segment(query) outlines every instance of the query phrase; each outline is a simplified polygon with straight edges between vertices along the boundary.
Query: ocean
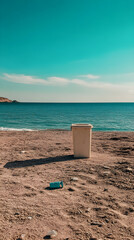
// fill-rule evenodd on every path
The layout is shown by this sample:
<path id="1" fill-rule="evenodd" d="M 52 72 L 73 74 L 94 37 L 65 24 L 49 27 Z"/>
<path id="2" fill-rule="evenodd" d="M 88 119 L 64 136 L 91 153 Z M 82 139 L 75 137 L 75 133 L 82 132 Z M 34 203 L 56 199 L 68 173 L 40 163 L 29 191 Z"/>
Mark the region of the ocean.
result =
<path id="1" fill-rule="evenodd" d="M 69 130 L 72 123 L 89 123 L 93 125 L 93 131 L 134 131 L 134 103 L 0 103 L 0 130 L 31 130 L 54 129 L 64 129 Z"/>

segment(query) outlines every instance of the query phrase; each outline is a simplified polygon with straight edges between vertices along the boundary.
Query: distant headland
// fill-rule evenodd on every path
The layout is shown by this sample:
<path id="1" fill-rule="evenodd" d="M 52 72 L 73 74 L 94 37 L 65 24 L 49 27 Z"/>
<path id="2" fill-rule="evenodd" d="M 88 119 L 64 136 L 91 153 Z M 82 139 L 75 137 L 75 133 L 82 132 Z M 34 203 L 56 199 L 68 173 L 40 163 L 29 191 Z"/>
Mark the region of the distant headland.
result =
<path id="1" fill-rule="evenodd" d="M 0 97 L 0 103 L 18 103 L 18 101 L 16 100 L 11 100 L 7 98 L 3 97 Z"/>

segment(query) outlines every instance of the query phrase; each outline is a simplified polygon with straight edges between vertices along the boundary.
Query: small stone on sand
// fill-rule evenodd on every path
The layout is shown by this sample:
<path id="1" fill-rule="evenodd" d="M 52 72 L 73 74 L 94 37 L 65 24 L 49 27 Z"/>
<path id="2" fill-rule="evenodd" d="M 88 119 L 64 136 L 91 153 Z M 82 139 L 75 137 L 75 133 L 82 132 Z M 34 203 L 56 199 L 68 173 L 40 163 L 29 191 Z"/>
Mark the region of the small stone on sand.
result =
<path id="1" fill-rule="evenodd" d="M 18 216 L 20 214 L 17 212 L 13 215 Z"/>
<path id="2" fill-rule="evenodd" d="M 103 166 L 104 169 L 109 169 L 111 168 L 107 166 Z"/>
<path id="3" fill-rule="evenodd" d="M 102 227 L 103 223 L 99 222 L 91 222 L 91 225 L 95 225 L 101 227 Z"/>
<path id="4" fill-rule="evenodd" d="M 70 187 L 70 188 L 67 189 L 70 191 L 76 191 L 74 189 Z"/>
<path id="5" fill-rule="evenodd" d="M 85 213 L 86 211 L 86 213 L 90 212 L 91 208 L 87 208 L 89 209 L 86 209 Z"/>
<path id="6" fill-rule="evenodd" d="M 21 154 L 26 153 L 26 151 L 22 151 L 19 153 L 23 153 Z"/>
<path id="7" fill-rule="evenodd" d="M 105 171 L 102 173 L 106 176 L 107 176 L 112 173 L 109 171 Z"/>
<path id="8" fill-rule="evenodd" d="M 57 231 L 53 230 L 52 230 L 48 232 L 46 236 L 47 237 L 49 237 L 51 239 L 55 238 L 57 235 Z"/>
<path id="9" fill-rule="evenodd" d="M 20 234 L 22 235 L 18 238 L 15 240 L 25 240 L 26 234 Z"/>
<path id="10" fill-rule="evenodd" d="M 21 239 L 24 240 L 26 236 L 26 234 L 21 234 Z"/>
<path id="11" fill-rule="evenodd" d="M 76 177 L 71 177 L 71 181 L 78 181 L 78 178 Z"/>
<path id="12" fill-rule="evenodd" d="M 132 168 L 128 167 L 127 167 L 126 171 L 128 172 L 132 172 L 134 170 Z"/>

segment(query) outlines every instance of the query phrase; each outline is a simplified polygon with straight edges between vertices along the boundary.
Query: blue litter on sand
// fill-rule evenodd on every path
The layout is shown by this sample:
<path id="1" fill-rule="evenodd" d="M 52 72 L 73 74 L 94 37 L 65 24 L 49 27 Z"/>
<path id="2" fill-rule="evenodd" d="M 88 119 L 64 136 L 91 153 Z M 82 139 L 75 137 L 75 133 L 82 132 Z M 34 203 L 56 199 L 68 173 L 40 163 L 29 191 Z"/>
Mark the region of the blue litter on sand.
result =
<path id="1" fill-rule="evenodd" d="M 54 182 L 50 183 L 50 189 L 52 189 L 63 188 L 63 181 L 56 181 L 58 182 Z"/>

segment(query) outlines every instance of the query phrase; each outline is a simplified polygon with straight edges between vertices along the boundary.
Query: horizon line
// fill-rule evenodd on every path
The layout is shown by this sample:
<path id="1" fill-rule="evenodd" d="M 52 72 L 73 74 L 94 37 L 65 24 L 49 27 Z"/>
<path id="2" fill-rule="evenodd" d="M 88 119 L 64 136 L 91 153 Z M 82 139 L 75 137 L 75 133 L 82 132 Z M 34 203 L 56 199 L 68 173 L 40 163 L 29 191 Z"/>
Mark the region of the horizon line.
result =
<path id="1" fill-rule="evenodd" d="M 126 102 L 128 101 L 124 102 L 123 101 L 119 102 L 116 101 L 114 102 L 113 101 L 107 102 L 103 101 L 105 102 L 101 101 L 103 102 L 85 102 L 87 101 L 83 102 L 72 102 L 74 101 L 70 102 L 63 102 L 65 101 L 61 102 L 47 102 L 33 101 L 20 101 L 16 100 L 18 101 L 14 104 L 20 103 L 134 103 L 134 102 L 128 102 L 130 101 Z"/>

